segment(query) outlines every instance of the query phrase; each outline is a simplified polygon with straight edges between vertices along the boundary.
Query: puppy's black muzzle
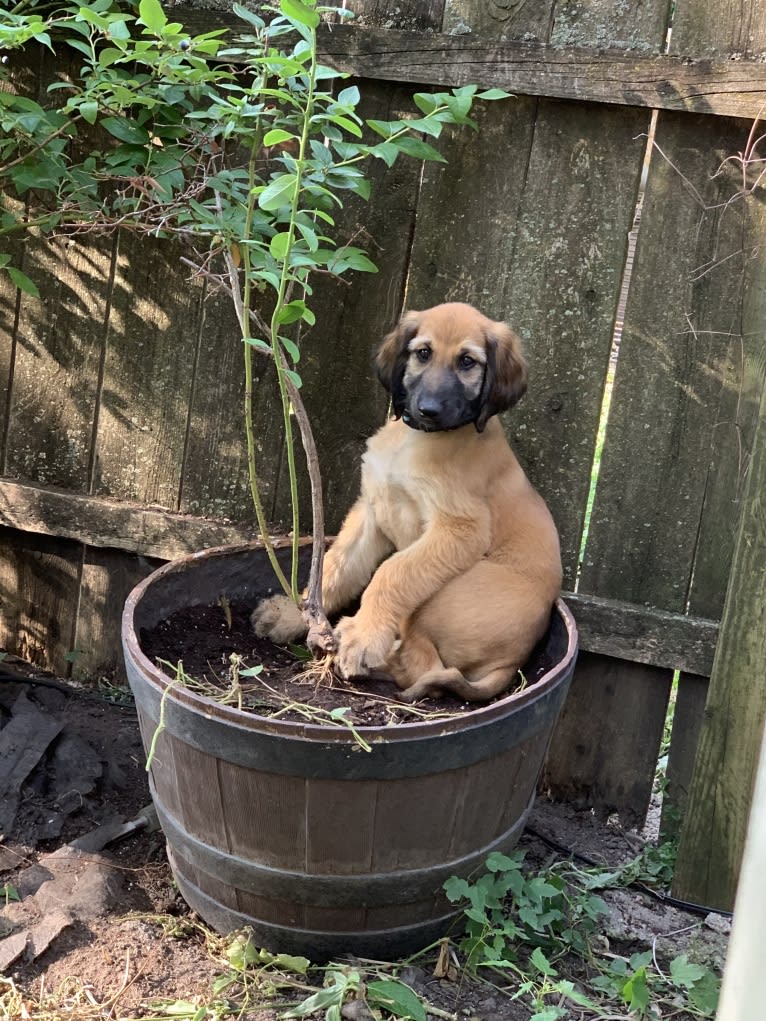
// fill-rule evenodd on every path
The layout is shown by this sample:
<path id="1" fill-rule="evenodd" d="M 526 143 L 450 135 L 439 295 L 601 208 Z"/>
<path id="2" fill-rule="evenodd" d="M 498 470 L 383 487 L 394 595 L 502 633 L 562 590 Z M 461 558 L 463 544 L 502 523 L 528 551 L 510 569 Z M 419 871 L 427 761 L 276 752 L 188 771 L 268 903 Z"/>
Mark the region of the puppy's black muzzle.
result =
<path id="1" fill-rule="evenodd" d="M 452 430 L 476 421 L 481 409 L 481 396 L 469 398 L 458 378 L 452 372 L 441 376 L 434 382 L 429 381 L 426 374 L 413 381 L 408 388 L 406 404 L 402 414 L 402 419 L 409 427 L 422 431 L 431 432 Z"/>

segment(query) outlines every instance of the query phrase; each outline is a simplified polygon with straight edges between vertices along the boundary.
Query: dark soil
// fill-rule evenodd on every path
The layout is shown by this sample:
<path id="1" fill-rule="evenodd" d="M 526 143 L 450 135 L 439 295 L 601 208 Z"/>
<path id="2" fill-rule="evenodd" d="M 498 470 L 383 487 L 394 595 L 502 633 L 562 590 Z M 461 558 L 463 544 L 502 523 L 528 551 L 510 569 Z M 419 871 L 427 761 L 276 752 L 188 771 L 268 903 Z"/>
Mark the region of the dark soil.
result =
<path id="1" fill-rule="evenodd" d="M 236 657 L 243 708 L 263 716 L 279 714 L 280 718 L 297 722 L 306 721 L 305 711 L 295 708 L 296 704 L 327 714 L 340 708 L 346 708 L 345 719 L 354 726 L 387 726 L 440 715 L 452 715 L 474 711 L 478 704 L 463 702 L 447 694 L 441 699 L 423 699 L 414 708 L 398 699 L 398 687 L 391 681 L 365 679 L 362 689 L 327 671 L 320 678 L 306 648 L 298 646 L 281 647 L 255 635 L 249 623 L 251 606 L 233 602 L 224 608 L 219 604 L 184 607 L 153 628 L 141 630 L 140 640 L 142 649 L 149 659 L 161 665 L 173 677 L 180 661 L 189 684 L 206 694 L 237 704 L 232 657 Z M 552 665 L 542 643 L 520 674 L 517 690 L 535 683 Z M 247 677 L 246 670 L 261 666 L 263 671 L 256 677 Z"/>

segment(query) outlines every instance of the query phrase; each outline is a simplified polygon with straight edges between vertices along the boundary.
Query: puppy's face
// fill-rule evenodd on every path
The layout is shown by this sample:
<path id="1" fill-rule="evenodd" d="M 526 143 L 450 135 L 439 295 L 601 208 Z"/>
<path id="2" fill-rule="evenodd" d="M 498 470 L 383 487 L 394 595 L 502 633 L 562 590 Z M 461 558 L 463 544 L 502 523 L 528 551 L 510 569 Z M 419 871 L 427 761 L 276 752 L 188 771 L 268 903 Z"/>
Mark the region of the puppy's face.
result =
<path id="1" fill-rule="evenodd" d="M 526 388 L 526 367 L 518 337 L 504 324 L 493 322 L 470 306 L 459 303 L 449 303 L 421 312 L 410 312 L 404 315 L 397 328 L 385 338 L 377 354 L 378 376 L 391 393 L 395 415 L 413 428 L 427 432 L 451 430 L 472 423 L 482 432 L 489 417 L 507 409 L 521 397 Z"/>

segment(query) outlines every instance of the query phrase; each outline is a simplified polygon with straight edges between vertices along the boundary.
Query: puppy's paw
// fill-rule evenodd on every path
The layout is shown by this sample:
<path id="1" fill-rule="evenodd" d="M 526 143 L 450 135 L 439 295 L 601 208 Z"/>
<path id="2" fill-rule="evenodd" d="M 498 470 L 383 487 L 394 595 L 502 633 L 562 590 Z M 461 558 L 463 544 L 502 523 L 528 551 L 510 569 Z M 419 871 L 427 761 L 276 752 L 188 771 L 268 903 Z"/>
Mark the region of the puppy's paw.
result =
<path id="1" fill-rule="evenodd" d="M 396 640 L 395 631 L 385 628 L 366 628 L 358 616 L 342 618 L 334 631 L 337 648 L 336 663 L 342 676 L 346 678 L 367 675 L 370 671 L 384 667 L 394 648 Z"/>
<path id="2" fill-rule="evenodd" d="M 256 635 L 281 645 L 300 639 L 305 636 L 307 628 L 301 611 L 293 600 L 282 594 L 278 594 L 261 601 L 252 613 L 250 619 L 251 625 Z"/>

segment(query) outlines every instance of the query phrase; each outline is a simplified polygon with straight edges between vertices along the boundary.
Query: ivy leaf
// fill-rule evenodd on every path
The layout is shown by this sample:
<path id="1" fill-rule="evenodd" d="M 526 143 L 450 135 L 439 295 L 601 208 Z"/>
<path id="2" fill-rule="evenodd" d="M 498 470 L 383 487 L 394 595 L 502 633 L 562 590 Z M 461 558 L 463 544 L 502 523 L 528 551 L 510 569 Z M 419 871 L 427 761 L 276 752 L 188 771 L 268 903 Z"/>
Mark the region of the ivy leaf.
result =
<path id="1" fill-rule="evenodd" d="M 672 979 L 675 984 L 683 987 L 689 989 L 705 975 L 706 969 L 700 965 L 690 962 L 686 954 L 682 954 L 671 961 L 670 966 L 670 972 Z"/>
<path id="2" fill-rule="evenodd" d="M 635 972 L 625 984 L 622 989 L 622 996 L 625 1003 L 631 1011 L 637 1011 L 642 1014 L 649 1005 L 650 997 L 646 974 L 646 967 L 641 967 Z"/>

